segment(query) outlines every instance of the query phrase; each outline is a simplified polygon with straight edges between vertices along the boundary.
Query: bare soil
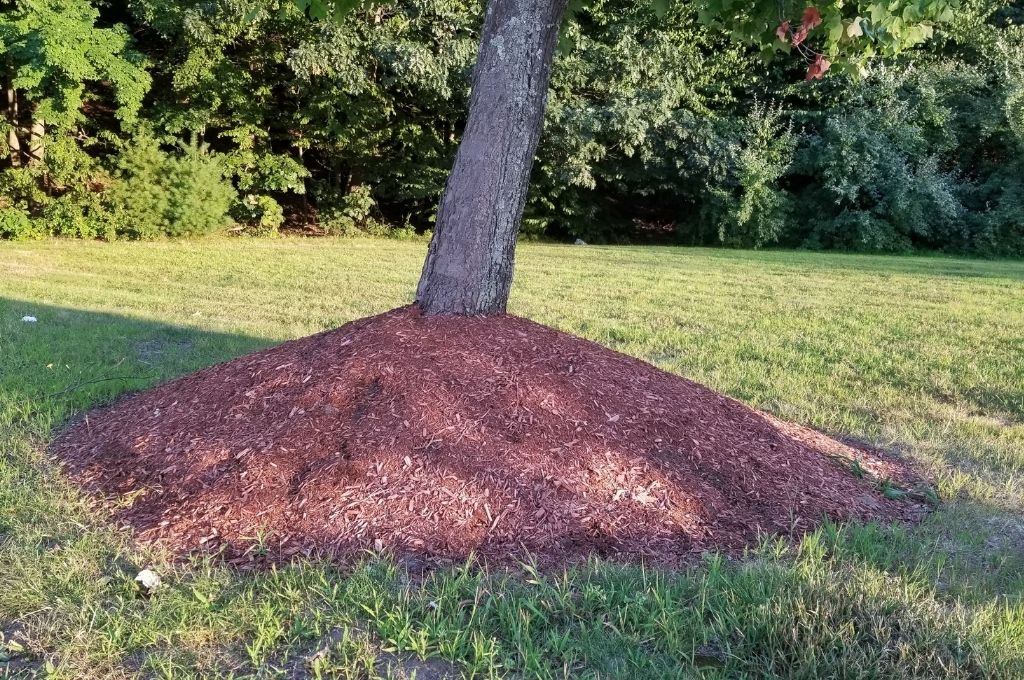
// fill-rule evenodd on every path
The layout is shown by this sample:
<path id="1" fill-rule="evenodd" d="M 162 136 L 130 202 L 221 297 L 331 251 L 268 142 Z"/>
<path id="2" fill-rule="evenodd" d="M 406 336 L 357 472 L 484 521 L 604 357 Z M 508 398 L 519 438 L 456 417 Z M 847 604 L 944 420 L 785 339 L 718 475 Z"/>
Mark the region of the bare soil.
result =
<path id="1" fill-rule="evenodd" d="M 221 550 L 226 560 L 243 568 L 303 555 L 346 561 L 365 549 L 387 550 L 414 559 L 462 559 L 471 554 L 500 564 L 531 555 L 544 565 L 561 564 L 594 554 L 620 561 L 679 564 L 708 549 L 735 552 L 767 535 L 795 536 L 813 529 L 824 520 L 913 521 L 926 509 L 911 493 L 889 498 L 882 487 L 913 489 L 923 482 L 906 463 L 878 451 L 857 449 L 815 431 L 775 419 L 698 384 L 600 346 L 517 317 L 425 317 L 409 306 L 236 359 L 129 397 L 81 418 L 58 438 L 52 450 L 79 484 L 103 500 L 144 541 L 158 541 L 178 553 Z"/>

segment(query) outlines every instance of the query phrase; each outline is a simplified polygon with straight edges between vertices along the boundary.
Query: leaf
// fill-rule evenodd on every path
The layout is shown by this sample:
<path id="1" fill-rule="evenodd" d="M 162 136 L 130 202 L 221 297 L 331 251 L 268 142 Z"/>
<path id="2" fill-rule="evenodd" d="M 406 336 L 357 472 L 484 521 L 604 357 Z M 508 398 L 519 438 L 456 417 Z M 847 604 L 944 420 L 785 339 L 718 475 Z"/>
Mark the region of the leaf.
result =
<path id="1" fill-rule="evenodd" d="M 842 39 L 845 33 L 845 27 L 841 19 L 836 15 L 833 20 L 828 23 L 830 23 L 829 32 L 829 42 L 836 43 Z"/>
<path id="2" fill-rule="evenodd" d="M 900 498 L 905 494 L 901 490 L 891 486 L 888 486 L 883 489 L 883 495 L 887 498 L 892 499 L 896 499 Z"/>
<path id="3" fill-rule="evenodd" d="M 819 10 L 813 6 L 809 6 L 804 11 L 802 19 L 802 27 L 806 28 L 808 32 L 822 23 L 822 19 Z"/>
<path id="4" fill-rule="evenodd" d="M 809 80 L 821 79 L 826 71 L 831 67 L 831 61 L 821 54 L 818 54 L 807 71 L 806 80 L 811 81 Z"/>
<path id="5" fill-rule="evenodd" d="M 307 11 L 310 17 L 316 20 L 322 20 L 326 19 L 328 15 L 327 6 L 323 0 L 310 0 Z"/>
<path id="6" fill-rule="evenodd" d="M 668 12 L 670 5 L 670 0 L 653 0 L 653 4 L 656 16 L 659 18 L 664 18 Z"/>
<path id="7" fill-rule="evenodd" d="M 846 33 L 848 37 L 853 38 L 863 36 L 864 32 L 861 24 L 862 18 L 858 16 L 854 19 L 851 22 L 846 28 Z"/>
<path id="8" fill-rule="evenodd" d="M 788 43 L 788 34 L 790 30 L 790 21 L 787 20 L 780 24 L 776 31 L 776 35 L 781 42 Z"/>
<path id="9" fill-rule="evenodd" d="M 804 25 L 794 33 L 792 40 L 792 44 L 794 47 L 798 46 L 803 43 L 806 39 L 808 34 L 808 30 Z"/>

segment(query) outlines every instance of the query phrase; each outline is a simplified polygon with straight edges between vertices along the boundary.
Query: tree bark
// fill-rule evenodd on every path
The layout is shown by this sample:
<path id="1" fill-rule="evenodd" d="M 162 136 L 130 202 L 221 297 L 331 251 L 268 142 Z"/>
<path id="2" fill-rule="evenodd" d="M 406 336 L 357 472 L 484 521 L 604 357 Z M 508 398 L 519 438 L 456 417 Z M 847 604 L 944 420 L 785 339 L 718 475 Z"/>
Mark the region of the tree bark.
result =
<path id="1" fill-rule="evenodd" d="M 28 157 L 29 155 L 28 164 L 31 166 L 39 165 L 45 161 L 45 121 L 34 118 L 30 130 L 29 136 Z"/>
<path id="2" fill-rule="evenodd" d="M 9 127 L 8 134 L 9 160 L 12 167 L 17 168 L 22 166 L 22 156 L 21 143 L 18 134 L 18 106 L 17 91 L 9 84 L 6 90 L 7 106 L 7 116 Z"/>
<path id="3" fill-rule="evenodd" d="M 441 199 L 434 232 L 417 290 L 417 304 L 427 314 L 491 314 L 504 313 L 513 277 L 515 246 L 526 200 L 530 174 L 542 127 L 552 61 L 567 0 L 488 0 L 473 81 L 467 125 Z"/>

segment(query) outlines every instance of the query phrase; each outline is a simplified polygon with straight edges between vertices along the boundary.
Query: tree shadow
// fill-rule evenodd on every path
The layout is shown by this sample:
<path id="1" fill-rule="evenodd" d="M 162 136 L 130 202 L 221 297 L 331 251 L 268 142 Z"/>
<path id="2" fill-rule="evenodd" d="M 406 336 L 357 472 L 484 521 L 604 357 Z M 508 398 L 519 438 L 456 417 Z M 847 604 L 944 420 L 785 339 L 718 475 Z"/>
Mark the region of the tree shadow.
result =
<path id="1" fill-rule="evenodd" d="M 270 340 L 238 334 L 214 332 L 195 327 L 162 323 L 109 313 L 74 309 L 26 301 L 0 298 L 0 426 L 18 423 L 40 425 L 43 429 L 59 425 L 73 413 L 108 402 L 127 392 L 144 389 L 173 378 L 273 344 Z M 36 321 L 22 321 L 23 317 L 32 317 Z"/>

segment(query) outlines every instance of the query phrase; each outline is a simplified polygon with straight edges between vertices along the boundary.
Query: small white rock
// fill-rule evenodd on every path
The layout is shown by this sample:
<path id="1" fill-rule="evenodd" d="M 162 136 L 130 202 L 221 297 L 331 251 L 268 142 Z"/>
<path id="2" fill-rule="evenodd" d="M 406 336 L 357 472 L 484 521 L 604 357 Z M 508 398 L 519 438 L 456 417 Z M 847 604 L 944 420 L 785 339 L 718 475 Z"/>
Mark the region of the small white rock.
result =
<path id="1" fill-rule="evenodd" d="M 588 244 L 582 239 L 578 238 L 574 241 L 574 245 L 580 246 L 584 246 Z"/>
<path id="2" fill-rule="evenodd" d="M 37 322 L 37 318 L 33 316 L 29 316 L 27 315 L 22 317 L 21 321 L 24 322 L 29 323 L 33 323 Z"/>
<path id="3" fill-rule="evenodd" d="M 142 569 L 137 575 L 134 580 L 139 583 L 144 590 L 151 593 L 153 591 L 161 585 L 161 579 L 156 573 L 149 569 Z"/>

